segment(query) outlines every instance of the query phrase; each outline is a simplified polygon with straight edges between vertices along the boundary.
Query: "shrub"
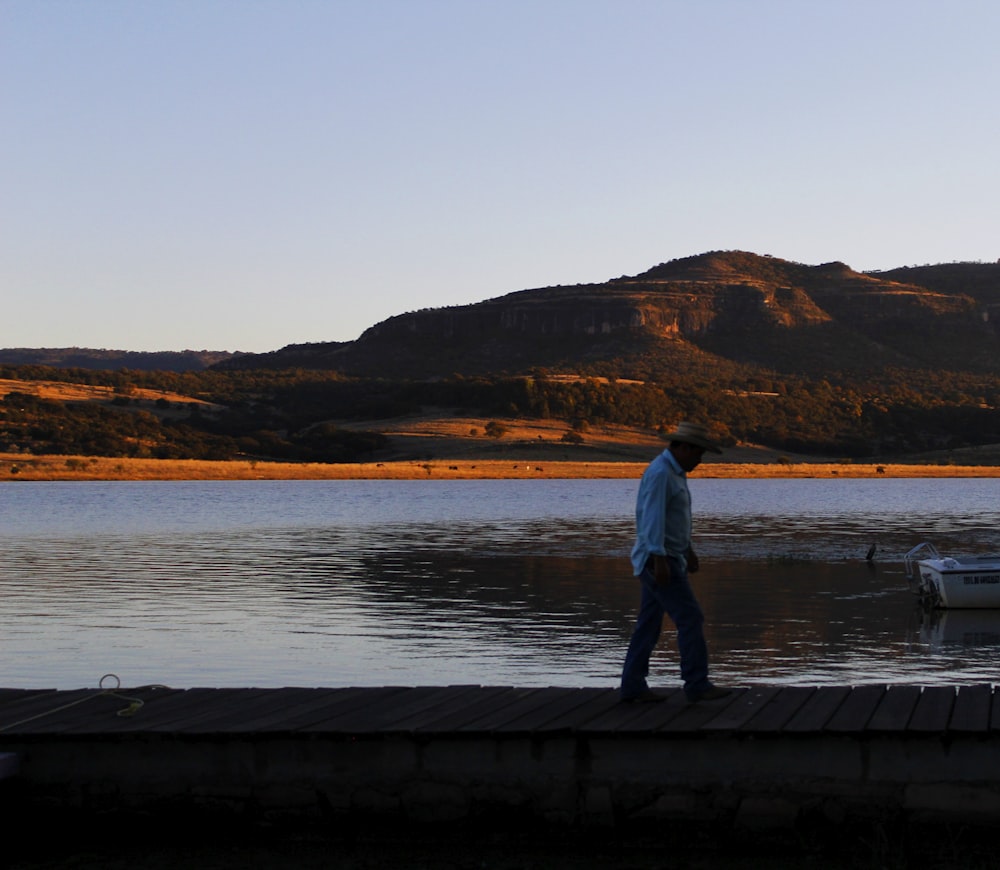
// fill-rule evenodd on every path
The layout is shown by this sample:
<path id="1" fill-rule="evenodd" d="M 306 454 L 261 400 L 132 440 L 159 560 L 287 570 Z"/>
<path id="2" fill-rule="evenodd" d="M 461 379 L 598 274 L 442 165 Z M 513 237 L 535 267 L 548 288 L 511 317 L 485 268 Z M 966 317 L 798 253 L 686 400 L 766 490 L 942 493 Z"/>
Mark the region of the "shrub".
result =
<path id="1" fill-rule="evenodd" d="M 488 437 L 495 438 L 500 438 L 509 430 L 506 426 L 496 421 L 491 421 L 485 425 L 485 433 Z"/>

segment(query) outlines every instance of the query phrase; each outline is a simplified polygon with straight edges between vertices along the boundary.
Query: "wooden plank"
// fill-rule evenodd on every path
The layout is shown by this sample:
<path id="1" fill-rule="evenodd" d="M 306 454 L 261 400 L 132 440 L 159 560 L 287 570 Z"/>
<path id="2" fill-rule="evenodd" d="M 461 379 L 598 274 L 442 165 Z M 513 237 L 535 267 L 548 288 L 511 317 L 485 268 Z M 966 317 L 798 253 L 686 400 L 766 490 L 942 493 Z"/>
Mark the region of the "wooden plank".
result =
<path id="1" fill-rule="evenodd" d="M 7 735 L 22 734 L 41 734 L 64 730 L 96 711 L 101 714 L 114 708 L 107 705 L 107 698 L 100 689 L 80 689 L 67 691 L 46 691 L 17 700 L 5 706 L 1 732 Z"/>
<path id="2" fill-rule="evenodd" d="M 993 706 L 991 685 L 960 687 L 877 686 L 843 687 L 754 687 L 717 702 L 688 705 L 679 689 L 658 704 L 620 704 L 615 688 L 556 688 L 536 689 L 467 686 L 421 687 L 242 689 L 173 689 L 148 687 L 107 692 L 98 689 L 56 690 L 0 690 L 0 732 L 6 736 L 17 734 L 184 733 L 252 733 L 301 731 L 324 733 L 447 733 L 548 733 L 577 730 L 583 733 L 723 732 L 727 731 L 804 733 L 823 730 L 845 732 L 983 732 L 1000 729 L 1000 705 Z M 118 716 L 135 696 L 145 703 L 131 716 Z"/>
<path id="3" fill-rule="evenodd" d="M 768 701 L 762 707 L 740 730 L 756 733 L 771 733 L 780 732 L 785 725 L 792 719 L 816 691 L 816 687 L 796 686 L 787 686 L 779 689 L 778 693 Z"/>
<path id="4" fill-rule="evenodd" d="M 577 709 L 597 693 L 602 693 L 610 690 L 558 687 L 545 689 L 542 701 L 539 705 L 508 721 L 495 730 L 499 733 L 551 733 L 551 729 L 546 729 L 547 723 L 560 717 L 565 713 Z"/>
<path id="5" fill-rule="evenodd" d="M 172 724 L 195 715 L 204 709 L 209 700 L 217 696 L 222 690 L 205 688 L 180 690 L 155 699 L 155 704 L 151 701 L 137 714 L 136 725 L 145 730 L 169 730 Z"/>
<path id="6" fill-rule="evenodd" d="M 222 734 L 237 733 L 289 732 L 293 730 L 293 722 L 309 724 L 328 715 L 332 707 L 340 701 L 348 703 L 347 692 L 340 694 L 338 690 L 309 688 L 262 689 L 263 694 L 235 704 L 228 713 L 200 723 L 199 730 Z"/>
<path id="7" fill-rule="evenodd" d="M 570 710 L 566 710 L 544 724 L 539 730 L 549 733 L 564 731 L 581 731 L 593 720 L 610 710 L 622 705 L 617 688 L 609 689 L 580 690 L 586 694 L 586 698 L 581 705 Z"/>
<path id="8" fill-rule="evenodd" d="M 154 715 L 149 715 L 149 723 L 143 722 L 141 730 L 153 733 L 206 733 L 206 725 L 231 719 L 238 708 L 243 708 L 249 700 L 263 696 L 264 689 L 210 688 L 195 688 L 187 690 L 175 700 L 167 698 L 162 706 L 158 705 Z"/>
<path id="9" fill-rule="evenodd" d="M 151 733 L 186 733 L 195 734 L 248 732 L 248 721 L 259 717 L 262 722 L 273 722 L 281 716 L 282 707 L 307 701 L 318 693 L 327 693 L 348 703 L 350 690 L 320 690 L 309 688 L 269 689 L 211 689 L 197 688 L 186 690 L 180 695 L 151 700 L 134 718 L 134 726 L 119 730 L 145 731 Z"/>
<path id="10" fill-rule="evenodd" d="M 147 731 L 151 721 L 150 711 L 155 710 L 158 703 L 171 696 L 182 697 L 186 690 L 155 689 L 147 688 L 138 690 L 118 691 L 107 696 L 107 702 L 102 705 L 103 709 L 97 708 L 87 712 L 87 717 L 71 724 L 73 733 L 86 734 L 110 734 Z"/>
<path id="11" fill-rule="evenodd" d="M 824 727 L 826 731 L 853 733 L 864 731 L 875 710 L 888 689 L 885 685 L 861 685 L 853 688 Z"/>
<path id="12" fill-rule="evenodd" d="M 475 732 L 480 733 L 489 733 L 501 729 L 508 723 L 536 709 L 545 703 L 548 690 L 537 688 L 532 689 L 516 689 L 514 695 L 498 699 L 495 705 L 478 717 L 456 728 L 457 733 Z"/>
<path id="13" fill-rule="evenodd" d="M 925 733 L 936 732 L 943 732 L 947 729 L 956 696 L 955 688 L 951 686 L 933 686 L 923 688 L 919 699 L 907 727 L 908 731 Z"/>
<path id="14" fill-rule="evenodd" d="M 374 726 L 392 716 L 393 704 L 407 693 L 414 691 L 414 687 L 388 686 L 373 688 L 351 688 L 343 690 L 329 708 L 323 711 L 322 717 L 311 716 L 311 722 L 296 729 L 300 733 L 340 733 L 361 734 L 374 730 Z"/>
<path id="15" fill-rule="evenodd" d="M 388 726 L 419 705 L 427 691 L 413 687 L 386 687 L 385 692 L 378 689 L 349 689 L 331 702 L 317 707 L 313 702 L 308 704 L 309 712 L 296 731 L 336 733 L 374 733 Z M 306 698 L 307 703 L 312 699 Z"/>
<path id="16" fill-rule="evenodd" d="M 616 733 L 623 727 L 629 728 L 629 723 L 646 718 L 651 715 L 661 713 L 663 709 L 669 708 L 673 716 L 686 702 L 680 689 L 657 690 L 664 700 L 654 702 L 627 702 L 621 700 L 620 695 L 616 695 L 613 702 L 598 710 L 591 711 L 593 715 L 581 719 L 578 724 L 576 730 L 582 733 L 592 734 L 603 733 Z"/>
<path id="17" fill-rule="evenodd" d="M 479 686 L 456 686 L 443 687 L 426 687 L 418 689 L 406 696 L 397 696 L 394 702 L 391 716 L 386 716 L 384 723 L 377 726 L 377 730 L 395 733 L 411 733 L 414 726 L 440 717 L 443 712 L 459 709 L 471 696 L 479 694 Z"/>
<path id="18" fill-rule="evenodd" d="M 579 725 L 578 732 L 590 734 L 607 733 L 635 733 L 649 731 L 660 727 L 680 713 L 689 704 L 680 688 L 657 690 L 664 696 L 664 700 L 652 703 L 640 702 L 620 702 L 606 709 L 602 714 L 593 717 Z"/>
<path id="19" fill-rule="evenodd" d="M 660 727 L 654 730 L 658 732 L 688 733 L 701 731 L 706 724 L 717 717 L 732 705 L 738 703 L 746 689 L 736 689 L 732 694 L 718 700 L 693 703 L 687 703 L 678 711 L 677 715 L 671 718 Z"/>
<path id="20" fill-rule="evenodd" d="M 118 716 L 119 712 L 130 710 L 131 702 L 120 693 L 110 694 L 98 689 L 79 690 L 52 692 L 36 711 L 42 714 L 35 725 L 27 725 L 24 733 L 49 733 L 53 731 L 87 731 L 94 732 L 108 728 L 118 730 L 134 729 L 127 716 Z M 143 691 L 147 700 L 151 695 L 151 689 Z M 184 690 L 172 690 L 181 694 Z M 82 699 L 84 703 L 73 703 Z"/>
<path id="21" fill-rule="evenodd" d="M 727 706 L 725 710 L 705 724 L 703 730 L 713 732 L 739 730 L 758 714 L 778 693 L 778 687 L 749 687 L 735 701 Z"/>
<path id="22" fill-rule="evenodd" d="M 63 702 L 54 700 L 59 696 L 55 689 L 48 690 L 4 690 L 8 693 L 0 705 L 0 733 L 24 733 L 21 729 L 27 727 L 36 715 L 47 713 L 53 708 L 61 706 Z"/>
<path id="23" fill-rule="evenodd" d="M 791 733 L 805 733 L 821 731 L 843 702 L 847 699 L 851 691 L 849 687 L 839 686 L 837 687 L 820 687 L 806 701 L 799 710 L 784 727 L 783 731 Z"/>
<path id="24" fill-rule="evenodd" d="M 902 686 L 890 686 L 875 710 L 867 726 L 867 730 L 885 732 L 904 732 L 921 696 L 921 687 L 913 685 Z"/>
<path id="25" fill-rule="evenodd" d="M 168 726 L 157 726 L 152 730 L 167 730 L 185 734 L 219 734 L 246 731 L 244 723 L 247 719 L 264 711 L 270 711 L 285 698 L 292 699 L 296 693 L 312 690 L 301 690 L 246 688 L 209 690 L 209 694 L 205 695 L 200 709 L 190 711 L 187 716 L 182 716 Z"/>
<path id="26" fill-rule="evenodd" d="M 38 719 L 29 725 L 30 731 L 22 732 L 37 735 L 72 733 L 77 734 L 98 723 L 95 731 L 100 732 L 116 723 L 116 714 L 124 706 L 121 701 L 114 702 L 104 695 L 94 695 L 68 709 L 57 710 Z"/>
<path id="27" fill-rule="evenodd" d="M 394 731 L 399 732 L 412 733 L 426 730 L 439 731 L 439 724 L 457 720 L 465 721 L 471 708 L 477 707 L 481 710 L 493 698 L 511 691 L 510 687 L 449 687 L 455 691 L 443 695 L 432 705 L 401 719 L 394 724 Z"/>
<path id="28" fill-rule="evenodd" d="M 948 728 L 949 731 L 972 732 L 980 732 L 984 734 L 989 731 L 991 710 L 992 692 L 992 686 L 988 684 L 959 687 Z"/>
<path id="29" fill-rule="evenodd" d="M 387 687 L 373 688 L 348 687 L 331 689 L 313 689 L 317 693 L 315 703 L 307 697 L 303 702 L 301 709 L 293 716 L 284 721 L 276 714 L 273 721 L 266 727 L 268 731 L 286 730 L 295 731 L 312 731 L 337 730 L 335 722 L 338 717 L 345 715 L 355 715 L 369 705 L 382 705 L 389 699 L 407 690 L 403 687 Z"/>
<path id="30" fill-rule="evenodd" d="M 303 728 L 329 717 L 331 711 L 337 709 L 341 703 L 350 703 L 349 696 L 350 690 L 342 688 L 310 688 L 298 690 L 295 697 L 284 697 L 270 709 L 261 710 L 247 718 L 245 725 L 246 729 L 268 734 L 281 733 L 293 733 Z"/>
<path id="31" fill-rule="evenodd" d="M 657 733 L 663 731 L 668 725 L 692 706 L 684 694 L 683 689 L 678 688 L 671 690 L 662 690 L 669 695 L 666 701 L 654 704 L 645 704 L 641 715 L 625 723 L 616 730 L 618 734 Z M 718 705 L 721 702 L 712 702 Z"/>
<path id="32" fill-rule="evenodd" d="M 29 689 L 7 688 L 0 688 L 0 716 L 2 716 L 2 712 L 5 705 L 15 703 L 33 696 L 43 694 L 51 694 L 57 690 L 51 689 Z"/>
<path id="33" fill-rule="evenodd" d="M 50 704 L 53 700 L 62 696 L 70 695 L 68 691 L 47 690 L 6 690 L 12 693 L 4 702 L 0 710 L 5 715 L 10 711 L 15 711 L 15 715 L 22 715 L 25 711 L 30 712 L 37 708 L 44 709 L 53 706 L 62 706 L 62 701 L 55 705 Z M 95 694 L 100 690 L 92 689 L 74 690 L 77 695 Z"/>
<path id="34" fill-rule="evenodd" d="M 489 720 L 482 723 L 482 727 L 486 728 L 493 733 L 531 733 L 533 723 L 547 719 L 555 715 L 552 711 L 553 704 L 573 697 L 577 690 L 569 687 L 550 687 L 540 689 L 504 707 L 502 711 L 498 710 Z M 480 727 L 480 722 L 469 723 L 474 730 Z"/>
<path id="35" fill-rule="evenodd" d="M 289 687 L 260 689 L 188 689 L 175 696 L 155 697 L 135 715 L 136 730 L 206 733 L 227 733 L 292 731 L 332 719 L 345 711 L 352 714 L 366 705 L 379 703 L 387 694 L 403 692 L 402 686 L 383 689 Z"/>
<path id="36" fill-rule="evenodd" d="M 510 687 L 486 687 L 470 692 L 467 702 L 447 713 L 412 728 L 414 734 L 450 733 L 465 729 L 477 721 L 496 714 L 496 710 L 501 710 L 520 699 L 539 690 L 536 689 L 521 689 Z"/>
<path id="37" fill-rule="evenodd" d="M 539 701 L 535 698 L 542 689 L 536 688 L 491 687 L 469 691 L 468 699 L 447 713 L 436 717 L 412 729 L 414 734 L 443 733 L 469 733 L 489 730 L 533 708 Z M 528 707 L 520 706 L 526 702 Z"/>
<path id="38" fill-rule="evenodd" d="M 128 721 L 135 723 L 115 730 L 148 731 L 152 733 L 184 732 L 188 727 L 201 734 L 209 724 L 223 732 L 246 730 L 246 724 L 251 717 L 259 717 L 263 723 L 273 716 L 280 717 L 282 706 L 310 697 L 315 693 L 336 697 L 351 690 L 344 689 L 321 689 L 303 688 L 269 689 L 194 688 L 185 690 L 158 690 L 147 696 L 144 691 L 138 694 L 147 702 Z"/>

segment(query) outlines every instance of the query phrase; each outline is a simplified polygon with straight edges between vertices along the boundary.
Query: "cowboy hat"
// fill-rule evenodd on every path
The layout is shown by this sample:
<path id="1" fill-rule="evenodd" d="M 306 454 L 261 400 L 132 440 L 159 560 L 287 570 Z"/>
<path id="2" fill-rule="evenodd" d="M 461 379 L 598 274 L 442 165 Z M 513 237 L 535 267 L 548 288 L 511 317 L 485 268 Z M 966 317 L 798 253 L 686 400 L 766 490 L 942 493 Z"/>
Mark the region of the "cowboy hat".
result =
<path id="1" fill-rule="evenodd" d="M 694 445 L 714 453 L 721 454 L 722 450 L 718 444 L 709 438 L 705 425 L 684 421 L 677 424 L 675 431 L 668 433 L 663 436 L 666 440 L 672 442 L 676 441 Z"/>

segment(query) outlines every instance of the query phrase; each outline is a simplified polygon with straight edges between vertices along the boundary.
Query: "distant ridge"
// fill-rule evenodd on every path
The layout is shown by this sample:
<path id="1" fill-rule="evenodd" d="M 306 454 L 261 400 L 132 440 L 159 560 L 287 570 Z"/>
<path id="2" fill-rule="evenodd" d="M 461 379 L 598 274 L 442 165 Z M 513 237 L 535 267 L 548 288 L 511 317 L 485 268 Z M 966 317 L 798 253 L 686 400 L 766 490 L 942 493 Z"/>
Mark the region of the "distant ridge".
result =
<path id="1" fill-rule="evenodd" d="M 141 371 L 167 371 L 180 373 L 205 370 L 217 364 L 240 357 L 240 352 L 195 350 L 147 352 L 80 348 L 45 348 L 41 349 L 13 348 L 0 349 L 0 364 L 21 366 L 26 365 L 35 365 L 59 368 L 79 368 L 91 370 L 112 370 L 127 369 Z"/>
<path id="2" fill-rule="evenodd" d="M 785 456 L 869 457 L 937 456 L 948 462 L 954 450 L 994 450 L 1000 438 L 1000 264 L 956 263 L 860 274 L 838 260 L 814 266 L 741 251 L 718 251 L 659 264 L 639 274 L 594 283 L 521 290 L 473 304 L 408 312 L 373 325 L 355 341 L 302 343 L 264 354 L 97 351 L 78 349 L 0 351 L 6 394 L 0 401 L 0 452 L 29 453 L 335 462 L 471 455 L 564 458 L 599 455 L 603 427 L 620 427 L 642 445 L 676 419 L 710 419 L 722 444 L 764 446 Z M 451 421 L 441 452 L 430 454 L 429 438 L 416 422 Z M 544 421 L 549 428 L 529 438 L 510 435 L 516 421 Z M 100 399 L 80 396 L 79 385 L 99 387 Z M 623 458 L 618 437 L 612 458 Z M 6 473 L 21 473 L 16 460 Z"/>
<path id="3" fill-rule="evenodd" d="M 76 348 L 0 349 L 0 364 L 107 370 L 194 372 L 203 370 L 296 369 L 336 372 L 351 377 L 422 379 L 529 374 L 536 371 L 581 372 L 610 377 L 655 380 L 666 375 L 713 373 L 717 378 L 744 366 L 772 374 L 824 377 L 831 373 L 863 373 L 884 369 L 1000 373 L 1000 263 L 948 263 L 862 273 L 837 260 L 815 266 L 745 251 L 713 251 L 664 262 L 636 275 L 613 278 L 600 283 L 555 286 L 515 291 L 476 303 L 402 313 L 375 324 L 355 340 L 292 344 L 267 353 L 183 350 L 154 352 Z"/>
<path id="4" fill-rule="evenodd" d="M 622 378 L 653 379 L 680 372 L 723 374 L 734 366 L 748 366 L 774 373 L 824 377 L 831 372 L 870 372 L 887 368 L 1000 373 L 1000 264 L 967 263 L 860 274 L 839 260 L 814 266 L 743 251 L 713 251 L 660 264 L 640 274 L 593 284 L 563 285 L 513 292 L 478 303 L 403 313 L 372 326 L 355 341 L 293 345 L 268 354 L 247 354 L 220 364 L 221 369 L 300 368 L 337 371 L 349 376 L 438 379 L 452 376 L 517 375 L 539 370 L 592 373 Z"/>

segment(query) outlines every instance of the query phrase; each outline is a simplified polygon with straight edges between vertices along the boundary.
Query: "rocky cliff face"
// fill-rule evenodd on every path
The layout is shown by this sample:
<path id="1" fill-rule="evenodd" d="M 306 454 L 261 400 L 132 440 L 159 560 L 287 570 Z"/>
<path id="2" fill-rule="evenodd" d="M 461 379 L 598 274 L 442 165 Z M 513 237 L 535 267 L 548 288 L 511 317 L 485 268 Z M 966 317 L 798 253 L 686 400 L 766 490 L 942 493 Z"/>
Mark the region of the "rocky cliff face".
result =
<path id="1" fill-rule="evenodd" d="M 525 290 L 475 304 L 401 314 L 371 327 L 356 342 L 289 348 L 267 356 L 266 365 L 297 364 L 340 369 L 349 374 L 424 377 L 526 370 L 535 367 L 578 368 L 582 362 L 615 360 L 626 377 L 630 359 L 645 366 L 670 343 L 674 359 L 681 348 L 778 369 L 824 370 L 866 365 L 947 362 L 952 351 L 927 346 L 926 339 L 937 332 L 959 334 L 977 365 L 996 357 L 997 333 L 982 301 L 948 287 L 938 289 L 855 272 L 841 262 L 812 266 L 741 252 L 717 252 L 661 264 L 638 276 L 617 278 L 604 283 Z M 914 336 L 920 337 L 921 347 L 910 347 Z M 254 365 L 255 359 L 240 359 L 239 365 Z"/>

